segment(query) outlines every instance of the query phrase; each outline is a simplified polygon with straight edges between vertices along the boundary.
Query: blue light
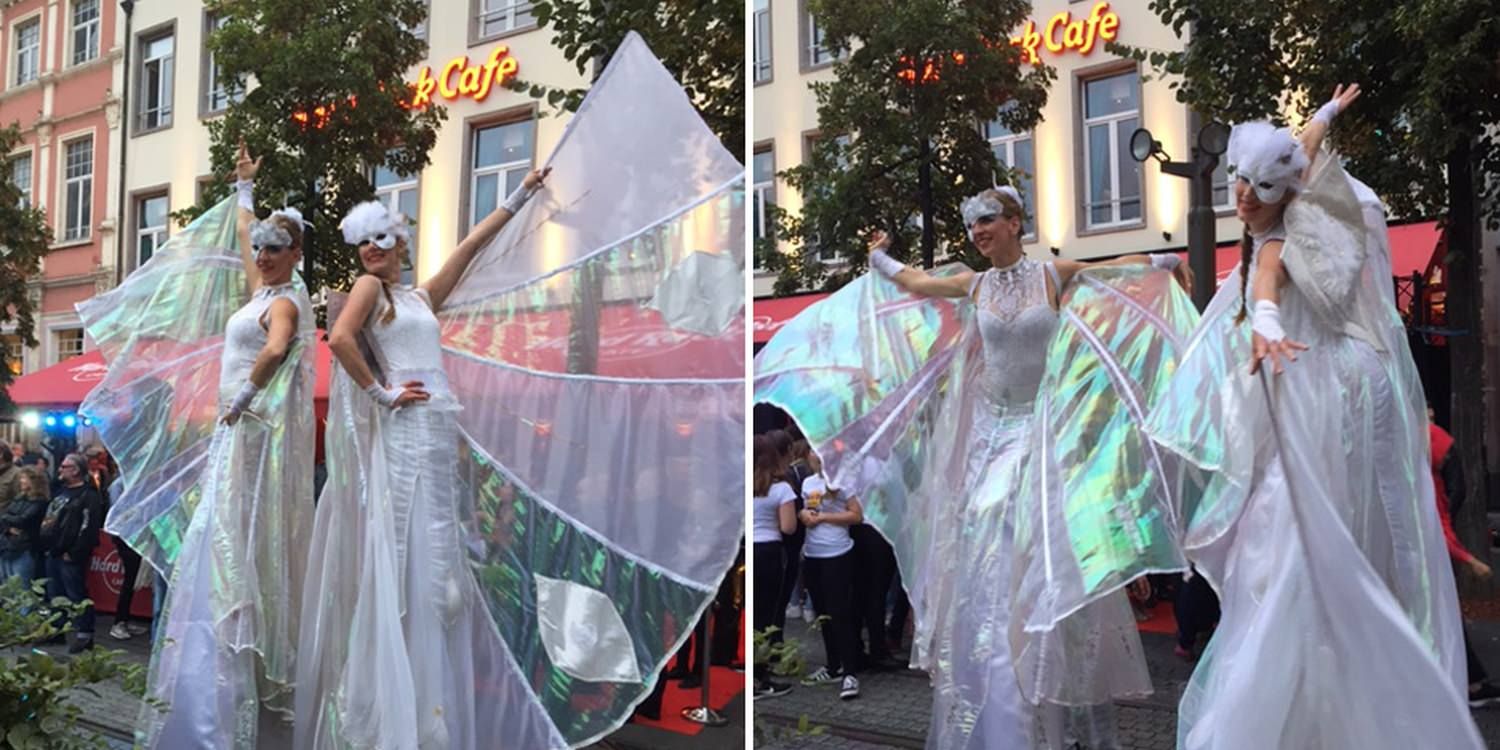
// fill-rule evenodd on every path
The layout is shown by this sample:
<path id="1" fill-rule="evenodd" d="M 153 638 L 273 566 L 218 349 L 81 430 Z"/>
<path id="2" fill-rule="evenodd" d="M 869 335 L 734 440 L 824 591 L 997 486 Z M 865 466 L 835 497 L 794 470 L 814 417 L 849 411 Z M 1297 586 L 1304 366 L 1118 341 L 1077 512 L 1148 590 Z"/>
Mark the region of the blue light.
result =
<path id="1" fill-rule="evenodd" d="M 75 416 L 70 414 L 71 415 L 66 415 L 63 419 L 63 424 L 65 427 L 72 428 L 76 426 L 76 420 Z"/>
<path id="2" fill-rule="evenodd" d="M 57 423 L 56 417 L 52 415 L 45 416 L 45 422 L 46 426 L 51 427 L 55 427 Z"/>

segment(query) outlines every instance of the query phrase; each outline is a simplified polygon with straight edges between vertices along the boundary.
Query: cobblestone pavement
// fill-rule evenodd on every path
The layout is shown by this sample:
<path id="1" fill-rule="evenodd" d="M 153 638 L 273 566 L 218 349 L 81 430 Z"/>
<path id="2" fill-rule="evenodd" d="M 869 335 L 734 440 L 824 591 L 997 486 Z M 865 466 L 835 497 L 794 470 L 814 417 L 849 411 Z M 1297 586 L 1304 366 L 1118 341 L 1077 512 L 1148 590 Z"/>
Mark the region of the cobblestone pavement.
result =
<path id="1" fill-rule="evenodd" d="M 788 696 L 754 701 L 753 712 L 761 729 L 782 735 L 761 747 L 765 750 L 790 750 L 804 748 L 823 750 L 889 750 L 923 747 L 930 714 L 931 691 L 925 673 L 906 670 L 861 676 L 861 698 L 841 702 L 834 687 L 795 687 Z M 1171 637 L 1152 633 L 1141 633 L 1156 691 L 1148 700 L 1117 703 L 1118 737 L 1122 750 L 1171 750 L 1175 749 L 1176 705 L 1193 667 L 1175 656 Z M 1500 676 L 1500 623 L 1473 623 L 1469 634 L 1482 660 Z M 820 664 L 823 657 L 820 637 L 799 620 L 788 620 L 788 635 L 803 643 L 803 652 L 810 664 Z M 1490 748 L 1500 748 L 1500 706 L 1476 710 L 1473 714 Z M 790 730 L 804 715 L 823 732 L 817 735 L 792 735 Z"/>

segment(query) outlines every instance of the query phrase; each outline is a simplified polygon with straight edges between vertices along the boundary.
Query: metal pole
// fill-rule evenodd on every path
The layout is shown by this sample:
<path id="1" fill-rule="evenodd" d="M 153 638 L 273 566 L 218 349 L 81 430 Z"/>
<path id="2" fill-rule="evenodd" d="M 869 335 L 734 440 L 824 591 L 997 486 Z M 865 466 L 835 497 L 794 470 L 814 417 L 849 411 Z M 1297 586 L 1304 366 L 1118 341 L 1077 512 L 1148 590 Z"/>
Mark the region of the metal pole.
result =
<path id="1" fill-rule="evenodd" d="M 1212 176 L 1218 162 L 1218 157 L 1204 152 L 1195 145 L 1191 151 L 1191 162 L 1194 168 L 1189 180 L 1190 197 L 1188 223 L 1189 266 L 1194 277 L 1193 302 L 1200 311 L 1205 310 L 1216 290 L 1215 252 L 1216 238 L 1215 226 L 1216 219 L 1212 205 Z M 1202 129 L 1202 117 L 1195 111 L 1189 111 L 1189 133 L 1195 137 Z"/>
<path id="2" fill-rule="evenodd" d="M 700 622 L 700 626 L 696 635 L 699 641 L 698 648 L 701 664 L 701 705 L 683 708 L 681 714 L 685 720 L 709 726 L 726 726 L 729 720 L 712 708 L 709 694 L 711 666 L 711 640 L 709 636 L 709 619 L 712 606 L 704 611 Z"/>

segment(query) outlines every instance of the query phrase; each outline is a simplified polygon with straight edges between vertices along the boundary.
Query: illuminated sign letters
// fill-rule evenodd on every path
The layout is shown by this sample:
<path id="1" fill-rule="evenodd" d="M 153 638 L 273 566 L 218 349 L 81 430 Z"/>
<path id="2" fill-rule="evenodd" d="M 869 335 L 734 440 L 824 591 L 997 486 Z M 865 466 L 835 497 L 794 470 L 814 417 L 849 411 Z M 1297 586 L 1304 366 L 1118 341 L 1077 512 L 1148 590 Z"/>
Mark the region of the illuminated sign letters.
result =
<path id="1" fill-rule="evenodd" d="M 453 58 L 444 65 L 437 76 L 433 76 L 431 66 L 424 66 L 420 72 L 412 102 L 412 107 L 422 107 L 429 104 L 434 93 L 446 100 L 452 100 L 465 96 L 481 102 L 489 95 L 494 86 L 504 84 L 507 79 L 513 79 L 519 70 L 518 61 L 509 55 L 508 45 L 499 45 L 492 52 L 487 62 L 481 66 L 471 66 L 467 56 Z"/>
<path id="2" fill-rule="evenodd" d="M 1028 21 L 1019 34 L 1011 39 L 1011 44 L 1023 48 L 1027 63 L 1036 64 L 1040 62 L 1038 48 L 1044 46 L 1051 53 L 1058 54 L 1072 49 L 1083 55 L 1088 55 L 1099 40 L 1111 41 L 1116 39 L 1120 21 L 1118 15 L 1109 8 L 1108 2 L 1100 2 L 1095 5 L 1087 18 L 1073 18 L 1070 11 L 1059 13 L 1051 17 L 1039 33 L 1035 21 Z"/>

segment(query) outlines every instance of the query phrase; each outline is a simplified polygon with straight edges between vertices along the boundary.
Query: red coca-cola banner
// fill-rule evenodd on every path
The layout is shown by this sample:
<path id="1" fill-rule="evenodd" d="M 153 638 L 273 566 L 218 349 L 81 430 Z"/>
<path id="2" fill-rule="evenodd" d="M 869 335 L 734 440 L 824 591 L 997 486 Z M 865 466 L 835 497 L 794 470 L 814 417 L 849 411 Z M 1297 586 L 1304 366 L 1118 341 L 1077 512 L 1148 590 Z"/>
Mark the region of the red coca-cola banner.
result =
<path id="1" fill-rule="evenodd" d="M 124 564 L 118 553 L 113 538 L 101 532 L 99 544 L 95 547 L 86 576 L 86 590 L 97 612 L 111 615 L 117 611 L 119 596 L 124 587 L 135 583 L 124 579 Z M 148 584 L 137 590 L 131 601 L 130 614 L 149 619 L 152 615 L 152 591 Z M 150 564 L 143 562 L 143 567 Z"/>

